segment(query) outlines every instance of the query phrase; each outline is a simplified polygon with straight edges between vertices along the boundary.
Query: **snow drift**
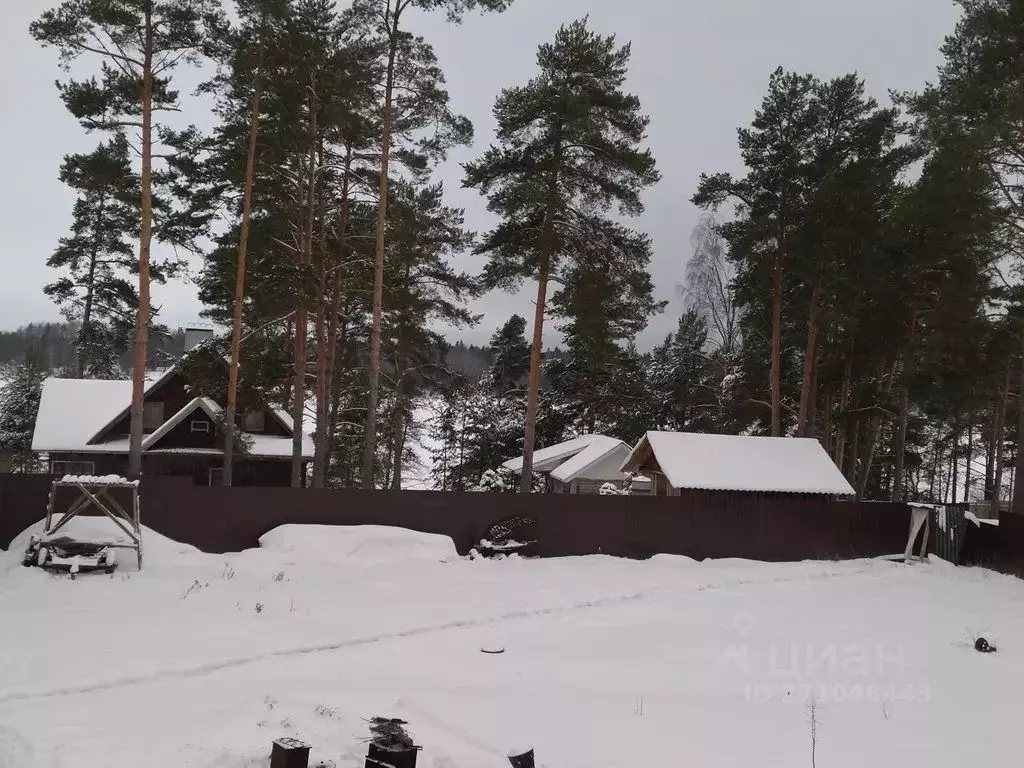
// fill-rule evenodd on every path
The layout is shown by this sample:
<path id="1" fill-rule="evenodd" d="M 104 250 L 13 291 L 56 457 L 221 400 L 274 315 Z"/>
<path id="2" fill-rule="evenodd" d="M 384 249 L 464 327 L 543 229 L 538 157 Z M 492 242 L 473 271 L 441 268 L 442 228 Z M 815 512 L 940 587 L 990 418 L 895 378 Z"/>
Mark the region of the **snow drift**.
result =
<path id="1" fill-rule="evenodd" d="M 354 565 L 372 565 L 407 562 L 413 560 L 447 560 L 459 557 L 453 541 L 447 536 L 423 533 L 401 528 L 369 525 L 357 526 L 297 525 L 290 524 L 276 527 L 259 539 L 261 549 L 290 555 L 295 561 L 304 562 L 339 563 Z"/>
<path id="2" fill-rule="evenodd" d="M 144 568 L 155 566 L 178 566 L 182 555 L 203 555 L 193 546 L 176 541 L 142 525 L 142 543 Z M 71 538 L 87 542 L 128 542 L 128 537 L 107 517 L 79 515 L 70 521 L 58 531 L 58 535 L 65 535 Z M 0 570 L 21 564 L 23 555 L 33 535 L 41 536 L 45 523 L 44 519 L 28 527 L 13 539 L 6 552 L 0 550 Z M 133 551 L 129 557 L 118 555 L 118 571 L 137 570 Z"/>

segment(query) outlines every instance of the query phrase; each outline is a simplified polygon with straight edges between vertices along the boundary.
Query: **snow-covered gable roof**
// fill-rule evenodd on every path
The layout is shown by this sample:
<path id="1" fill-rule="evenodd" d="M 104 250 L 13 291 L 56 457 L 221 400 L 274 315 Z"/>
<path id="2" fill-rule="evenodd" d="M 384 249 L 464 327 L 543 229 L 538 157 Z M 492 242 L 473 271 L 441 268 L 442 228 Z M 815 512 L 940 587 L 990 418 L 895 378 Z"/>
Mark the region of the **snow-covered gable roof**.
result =
<path id="1" fill-rule="evenodd" d="M 752 492 L 795 493 L 834 495 L 853 495 L 855 491 L 816 439 L 774 438 L 692 433 L 648 432 L 633 450 L 622 466 L 623 471 L 636 471 L 650 449 L 661 471 L 674 488 Z"/>
<path id="2" fill-rule="evenodd" d="M 141 446 L 144 451 L 156 445 L 166 435 L 186 418 L 197 410 L 202 410 L 215 424 L 218 420 L 222 409 L 216 402 L 207 397 L 196 397 L 166 421 L 155 431 L 145 438 Z"/>
<path id="3" fill-rule="evenodd" d="M 129 380 L 125 382 L 119 382 L 128 386 L 126 406 L 122 400 L 122 407 L 112 417 L 96 430 L 90 438 L 90 442 L 98 440 L 107 432 L 130 413 L 132 394 L 132 382 Z M 144 398 L 149 393 L 169 380 L 176 372 L 176 365 L 172 365 L 152 378 L 147 375 L 144 385 Z M 70 379 L 66 381 L 78 382 L 83 380 Z"/>
<path id="4" fill-rule="evenodd" d="M 108 453 L 128 453 L 130 440 L 123 437 L 91 443 L 95 437 L 123 418 L 125 413 L 124 403 L 132 401 L 132 381 L 49 378 L 43 382 L 39 409 L 33 435 L 32 450 L 43 452 Z M 220 412 L 220 406 L 210 398 L 196 398 L 175 414 L 157 430 L 144 438 L 143 450 L 149 453 L 168 453 L 221 454 L 220 448 L 162 448 L 154 447 L 160 439 L 197 408 L 201 408 L 214 420 Z M 247 433 L 242 433 L 250 455 L 259 458 L 289 458 L 292 452 L 292 437 Z M 312 437 L 303 434 L 302 452 L 305 459 L 312 458 L 314 451 Z M 290 417 L 279 409 L 272 409 L 273 413 L 289 431 L 293 427 Z M 172 369 L 147 383 L 147 391 L 168 379 Z"/>
<path id="5" fill-rule="evenodd" d="M 533 457 L 533 468 L 535 472 L 547 472 L 559 467 L 563 463 L 584 451 L 595 441 L 608 441 L 614 439 L 603 435 L 588 434 L 554 445 L 535 451 Z M 523 457 L 519 457 L 503 462 L 502 468 L 513 473 L 518 473 L 522 472 Z"/>
<path id="6" fill-rule="evenodd" d="M 130 402 L 132 387 L 131 381 L 48 378 L 43 382 L 40 403 L 33 436 L 32 447 L 33 451 L 89 451 L 97 448 L 87 444 L 104 424 L 121 412 L 126 401 Z"/>
<path id="7" fill-rule="evenodd" d="M 601 462 L 608 457 L 616 453 L 620 454 L 619 461 L 630 453 L 630 447 L 621 440 L 597 434 L 592 441 L 581 451 L 550 472 L 551 478 L 567 484 L 580 477 L 587 478 L 587 470 Z"/>

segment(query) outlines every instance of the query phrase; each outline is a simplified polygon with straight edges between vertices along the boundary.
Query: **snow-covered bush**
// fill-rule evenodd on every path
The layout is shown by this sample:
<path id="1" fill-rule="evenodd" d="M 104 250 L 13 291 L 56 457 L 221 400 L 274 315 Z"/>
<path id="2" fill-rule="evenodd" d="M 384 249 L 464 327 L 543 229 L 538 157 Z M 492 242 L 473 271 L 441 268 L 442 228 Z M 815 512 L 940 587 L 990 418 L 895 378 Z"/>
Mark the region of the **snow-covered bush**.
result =
<path id="1" fill-rule="evenodd" d="M 486 470 L 482 475 L 479 483 L 472 490 L 476 492 L 492 492 L 503 493 L 509 490 L 508 485 L 499 473 L 494 470 Z"/>
<path id="2" fill-rule="evenodd" d="M 605 482 L 599 490 L 599 494 L 608 496 L 619 495 L 629 495 L 629 489 L 620 489 L 614 482 Z"/>

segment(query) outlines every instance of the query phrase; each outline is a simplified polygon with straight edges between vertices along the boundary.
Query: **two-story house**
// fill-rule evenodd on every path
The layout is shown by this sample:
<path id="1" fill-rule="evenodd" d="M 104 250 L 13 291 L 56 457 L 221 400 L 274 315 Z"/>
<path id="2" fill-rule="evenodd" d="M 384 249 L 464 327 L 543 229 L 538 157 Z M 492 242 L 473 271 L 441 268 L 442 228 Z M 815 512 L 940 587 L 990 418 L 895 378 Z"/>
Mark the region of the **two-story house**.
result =
<path id="1" fill-rule="evenodd" d="M 52 474 L 126 475 L 128 460 L 132 382 L 49 378 L 44 382 L 32 445 L 33 450 L 47 455 Z M 199 485 L 218 484 L 223 464 L 222 436 L 218 427 L 222 417 L 222 404 L 208 397 L 191 397 L 185 377 L 173 367 L 147 382 L 144 397 L 144 438 L 142 446 L 142 474 L 189 476 Z M 270 406 L 239 416 L 241 451 L 236 451 L 233 478 L 235 485 L 288 486 L 293 444 L 293 421 L 285 411 Z M 302 444 L 303 463 L 313 460 L 313 445 L 309 436 L 304 434 Z"/>

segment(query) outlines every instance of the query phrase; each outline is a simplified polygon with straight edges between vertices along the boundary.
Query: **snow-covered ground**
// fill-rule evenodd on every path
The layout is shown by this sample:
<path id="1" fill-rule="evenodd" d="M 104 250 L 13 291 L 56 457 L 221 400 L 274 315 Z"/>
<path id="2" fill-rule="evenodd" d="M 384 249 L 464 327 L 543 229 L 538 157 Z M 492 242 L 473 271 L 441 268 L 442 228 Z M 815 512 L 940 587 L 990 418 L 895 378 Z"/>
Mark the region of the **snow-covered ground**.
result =
<path id="1" fill-rule="evenodd" d="M 403 716 L 423 750 L 419 765 L 426 768 L 500 768 L 510 747 L 533 743 L 541 765 L 564 768 L 632 768 L 636 766 L 811 766 L 807 703 L 816 699 L 816 765 L 831 768 L 928 764 L 932 768 L 1018 763 L 1018 721 L 1024 706 L 1024 582 L 978 570 L 956 569 L 938 562 L 907 566 L 883 561 L 815 562 L 770 565 L 739 561 L 702 562 L 662 555 L 644 563 L 600 557 L 541 560 L 476 561 L 458 558 L 448 540 L 399 530 L 289 528 L 267 534 L 260 549 L 227 556 L 207 555 L 149 533 L 144 571 L 82 575 L 75 581 L 20 566 L 20 541 L 0 557 L 0 762 L 2 768 L 266 768 L 271 740 L 292 735 L 313 744 L 312 765 L 361 767 L 370 715 Z M 982 631 L 1000 650 L 988 656 L 976 652 L 968 640 Z"/>

